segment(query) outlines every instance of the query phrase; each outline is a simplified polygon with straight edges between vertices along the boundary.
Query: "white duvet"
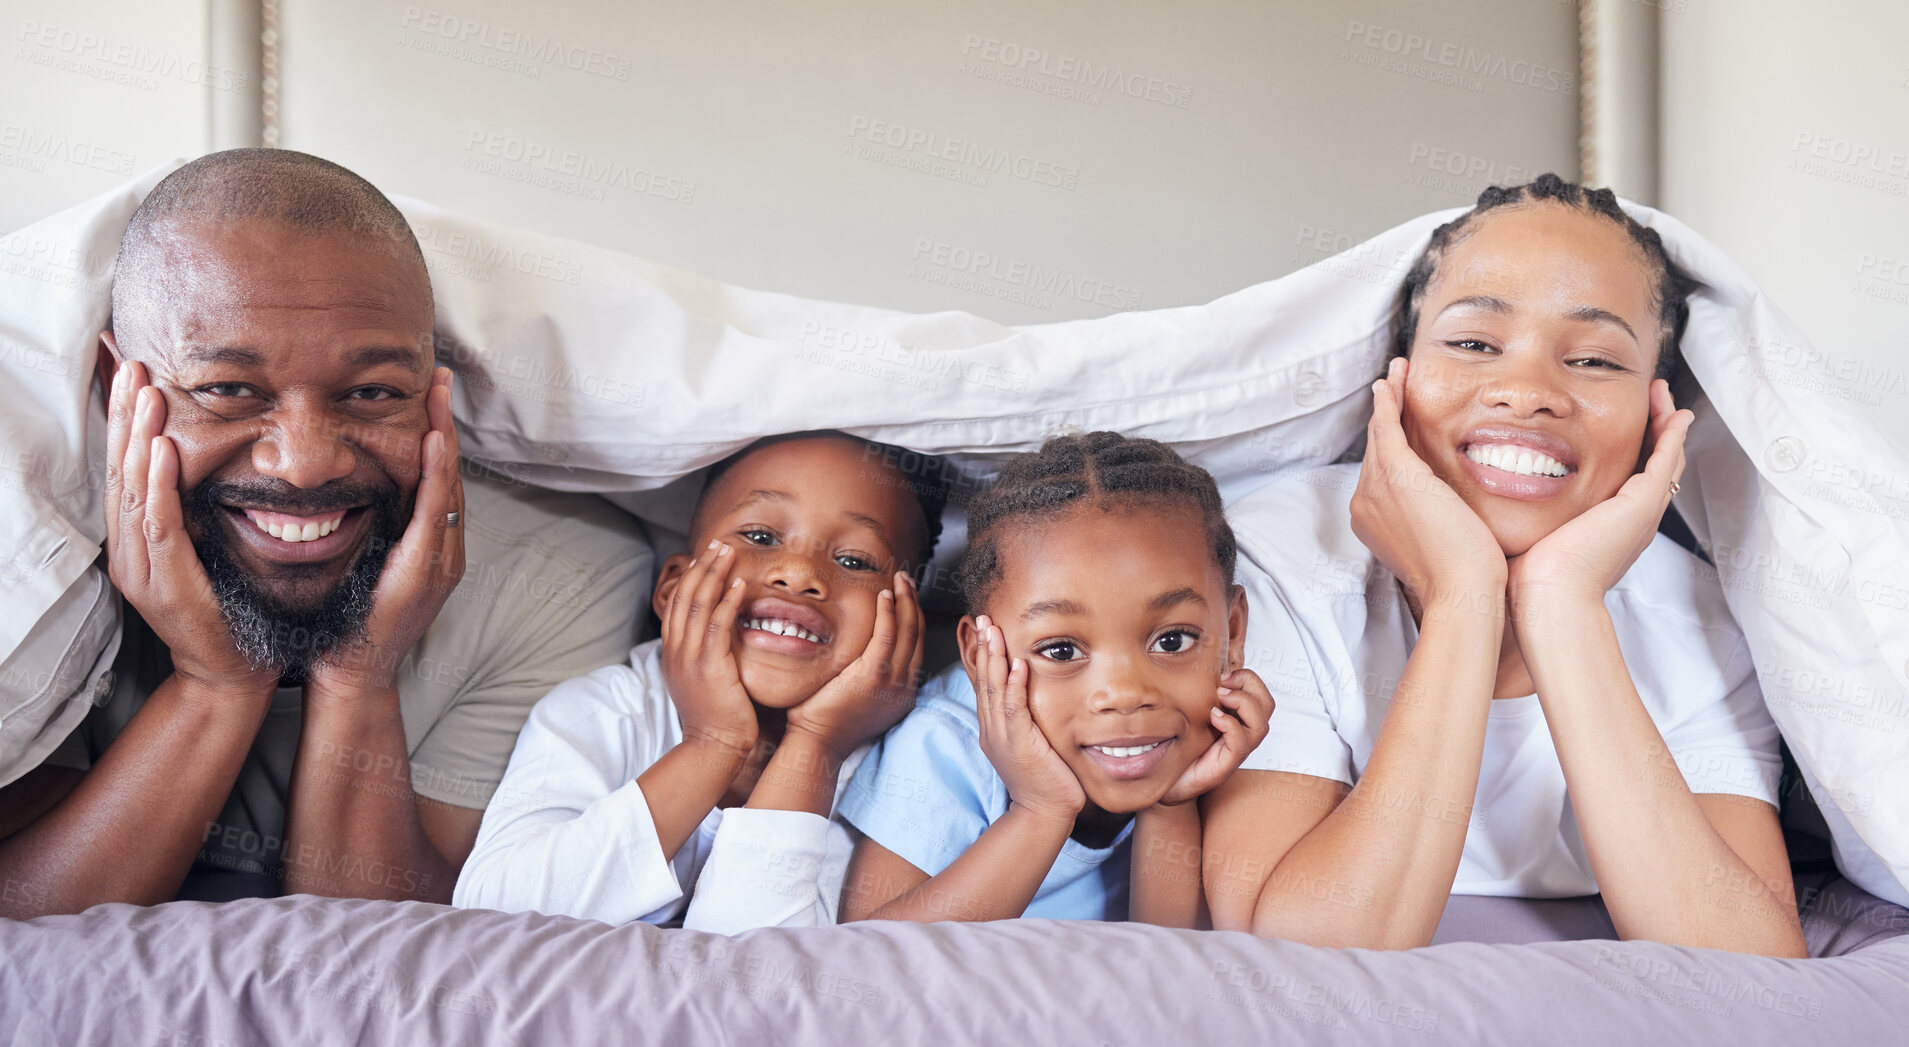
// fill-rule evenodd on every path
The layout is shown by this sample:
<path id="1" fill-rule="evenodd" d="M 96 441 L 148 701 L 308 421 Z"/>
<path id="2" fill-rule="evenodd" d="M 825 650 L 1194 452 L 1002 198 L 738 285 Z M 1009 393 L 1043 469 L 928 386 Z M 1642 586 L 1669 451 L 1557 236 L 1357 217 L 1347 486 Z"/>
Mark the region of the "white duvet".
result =
<path id="1" fill-rule="evenodd" d="M 608 492 L 654 492 L 765 433 L 835 427 L 921 451 L 952 454 L 982 475 L 999 453 L 1032 449 L 1055 430 L 1107 428 L 1172 442 L 1237 492 L 1278 470 L 1333 461 L 1363 433 L 1369 381 L 1380 372 L 1399 280 L 1445 212 L 1407 222 L 1339 256 L 1204 305 L 1010 328 L 966 313 L 909 314 L 740 289 L 612 251 L 457 217 L 416 201 L 398 200 L 420 234 L 438 298 L 439 359 L 460 373 L 455 406 L 467 455 L 550 487 Z M 1706 288 L 1694 296 L 1683 352 L 1703 391 L 1678 508 L 1715 561 L 1731 607 L 1754 652 L 1765 696 L 1832 831 L 1839 866 L 1867 891 L 1909 905 L 1909 453 L 1843 406 L 1834 383 L 1812 374 L 1810 345 L 1726 256 L 1673 218 L 1633 207 Z M 84 713 L 116 646 L 116 606 L 94 563 L 102 537 L 97 456 L 104 428 L 91 386 L 96 337 L 108 315 L 111 264 L 125 219 L 164 170 L 1 239 L 0 243 L 0 731 L 0 783 L 34 766 Z M 667 492 L 622 500 L 675 526 L 682 503 Z"/>

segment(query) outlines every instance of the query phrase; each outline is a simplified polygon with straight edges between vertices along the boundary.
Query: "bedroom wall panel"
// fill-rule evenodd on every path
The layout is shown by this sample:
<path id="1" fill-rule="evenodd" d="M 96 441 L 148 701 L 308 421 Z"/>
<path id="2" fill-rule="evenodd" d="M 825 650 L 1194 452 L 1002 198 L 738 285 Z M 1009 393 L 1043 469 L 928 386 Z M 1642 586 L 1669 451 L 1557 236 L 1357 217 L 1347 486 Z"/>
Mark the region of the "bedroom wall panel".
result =
<path id="1" fill-rule="evenodd" d="M 962 309 L 1017 323 L 1200 302 L 1326 257 L 1419 212 L 1468 202 L 1485 184 L 1577 170 L 1577 11 L 1570 3 L 1468 0 L 1431 5 L 1385 0 L 1326 5 L 1248 0 L 897 4 L 873 0 L 719 0 L 687 6 L 584 0 L 534 5 L 491 0 L 282 0 L 282 144 L 336 158 L 387 188 L 462 211 L 611 246 L 746 286 L 915 310 Z"/>

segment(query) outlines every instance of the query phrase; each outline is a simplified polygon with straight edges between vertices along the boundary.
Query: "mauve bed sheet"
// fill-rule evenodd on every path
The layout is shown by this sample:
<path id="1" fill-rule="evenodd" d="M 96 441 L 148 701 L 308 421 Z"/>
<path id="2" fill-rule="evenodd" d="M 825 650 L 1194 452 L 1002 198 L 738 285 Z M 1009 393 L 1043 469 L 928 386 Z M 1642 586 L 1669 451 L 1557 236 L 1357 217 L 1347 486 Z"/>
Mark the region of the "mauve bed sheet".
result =
<path id="1" fill-rule="evenodd" d="M 1909 1034 L 1909 913 L 1836 880 L 1804 886 L 1806 928 L 1816 960 L 1776 960 L 1642 943 L 1582 941 L 1519 945 L 1461 942 L 1396 953 L 1316 948 L 1230 933 L 1034 920 L 967 925 L 879 923 L 721 935 L 417 904 L 288 897 L 218 904 L 104 905 L 82 914 L 0 925 L 0 1041 L 15 1044 L 551 1044 L 610 1043 L 1047 1044 L 1311 1043 L 1386 1044 L 1584 1043 L 1893 1044 Z M 1469 901 L 1454 916 L 1507 935 L 1547 925 L 1542 907 Z"/>

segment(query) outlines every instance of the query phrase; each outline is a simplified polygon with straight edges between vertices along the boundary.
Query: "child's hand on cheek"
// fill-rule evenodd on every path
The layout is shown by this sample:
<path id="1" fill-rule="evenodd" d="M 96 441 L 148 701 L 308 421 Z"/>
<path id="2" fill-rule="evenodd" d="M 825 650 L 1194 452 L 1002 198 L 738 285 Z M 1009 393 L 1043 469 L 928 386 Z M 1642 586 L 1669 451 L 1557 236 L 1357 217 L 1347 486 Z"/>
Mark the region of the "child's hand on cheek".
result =
<path id="1" fill-rule="evenodd" d="M 1029 669 L 1023 658 L 1009 661 L 1004 633 L 984 614 L 975 620 L 979 631 L 981 678 L 975 680 L 981 749 L 1005 783 L 1011 804 L 1046 817 L 1063 818 L 1071 825 L 1085 805 L 1086 797 L 1077 776 L 1064 762 L 1031 716 L 1028 685 Z"/>
<path id="2" fill-rule="evenodd" d="M 811 697 L 788 709 L 786 731 L 807 733 L 841 759 L 859 745 L 889 730 L 912 708 L 922 656 L 923 620 L 913 580 L 903 572 L 895 573 L 893 590 L 884 590 L 877 598 L 877 618 L 869 643 L 861 655 Z"/>
<path id="3" fill-rule="evenodd" d="M 1181 776 L 1158 803 L 1168 806 L 1182 804 L 1208 792 L 1222 784 L 1266 737 L 1274 702 L 1263 682 L 1250 670 L 1240 669 L 1223 677 L 1218 692 L 1218 704 L 1211 711 L 1211 723 L 1220 736 Z"/>
<path id="4" fill-rule="evenodd" d="M 759 729 L 754 706 L 740 681 L 740 672 L 732 653 L 732 640 L 745 589 L 741 578 L 728 578 L 736 560 L 730 546 L 714 541 L 685 569 L 662 620 L 661 666 L 669 693 L 679 713 L 686 741 L 717 745 L 747 755 L 755 746 Z"/>

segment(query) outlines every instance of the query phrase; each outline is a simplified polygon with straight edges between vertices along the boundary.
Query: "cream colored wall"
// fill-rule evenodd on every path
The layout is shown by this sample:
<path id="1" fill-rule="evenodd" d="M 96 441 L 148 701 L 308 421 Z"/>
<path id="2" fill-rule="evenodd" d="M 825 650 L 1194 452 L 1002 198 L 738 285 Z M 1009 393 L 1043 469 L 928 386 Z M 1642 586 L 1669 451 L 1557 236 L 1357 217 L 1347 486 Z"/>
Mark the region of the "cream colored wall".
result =
<path id="1" fill-rule="evenodd" d="M 1576 10 L 1569 5 L 1493 0 L 1426 6 L 1394 0 L 1347 6 L 1210 0 L 1184 4 L 989 1 L 912 6 L 869 0 L 671 5 L 611 2 L 282 0 L 282 144 L 338 159 L 387 188 L 477 214 L 616 247 L 746 285 L 917 310 L 961 308 L 1012 321 L 1040 321 L 1202 301 L 1322 258 L 1410 215 L 1465 202 L 1487 183 L 1576 168 Z M 253 141 L 260 71 L 244 45 L 257 34 L 253 2 L 4 0 L 0 119 L 0 230 L 12 230 L 171 158 Z"/>
<path id="2" fill-rule="evenodd" d="M 209 61 L 207 10 L 204 0 L 98 0 L 84 4 L 51 0 L 0 0 L 0 231 L 10 231 L 111 188 L 177 155 L 196 155 L 210 147 L 210 97 L 248 90 L 232 68 Z"/>
<path id="3" fill-rule="evenodd" d="M 1681 0 L 1660 14 L 1664 56 L 1661 190 L 1664 206 L 1732 254 L 1812 340 L 1811 350 L 1790 346 L 1747 347 L 1753 361 L 1802 392 L 1832 398 L 1870 416 L 1893 438 L 1909 449 L 1909 5 L 1897 0 L 1848 0 L 1803 5 L 1763 0 Z"/>
<path id="4" fill-rule="evenodd" d="M 960 308 L 1025 322 L 1201 301 L 1320 258 L 1413 213 L 1466 202 L 1483 184 L 1576 169 L 1576 5 L 1522 1 L 1324 4 L 1201 1 L 1179 5 L 995 1 L 906 7 L 869 0 L 634 5 L 610 2 L 282 0 L 283 143 L 340 159 L 388 188 L 489 217 L 603 243 L 747 285 L 918 310 Z M 1817 343 L 1814 358 L 1766 346 L 1767 362 L 1871 415 L 1909 442 L 1909 104 L 1909 8 L 1894 0 L 1798 5 L 1759 0 L 1605 0 L 1597 66 L 1607 78 L 1650 71 L 1636 56 L 1656 46 L 1661 99 L 1656 136 L 1639 131 L 1637 84 L 1624 83 L 1591 136 L 1620 188 L 1657 201 L 1733 253 Z M 170 158 L 254 140 L 259 69 L 247 50 L 258 5 L 242 0 L 5 0 L 0 6 L 0 230 L 12 230 Z"/>
<path id="5" fill-rule="evenodd" d="M 1176 3 L 990 0 L 927 5 L 864 0 L 666 5 L 587 0 L 532 5 L 501 0 L 282 0 L 283 144 L 343 161 L 385 187 L 463 211 L 612 246 L 747 286 L 916 310 L 964 309 L 1019 323 L 1200 302 L 1305 265 L 1417 213 L 1466 202 L 1491 181 L 1576 170 L 1576 9 L 1568 4 L 1499 0 L 1431 5 L 1392 0 L 1347 4 L 1211 0 Z"/>

